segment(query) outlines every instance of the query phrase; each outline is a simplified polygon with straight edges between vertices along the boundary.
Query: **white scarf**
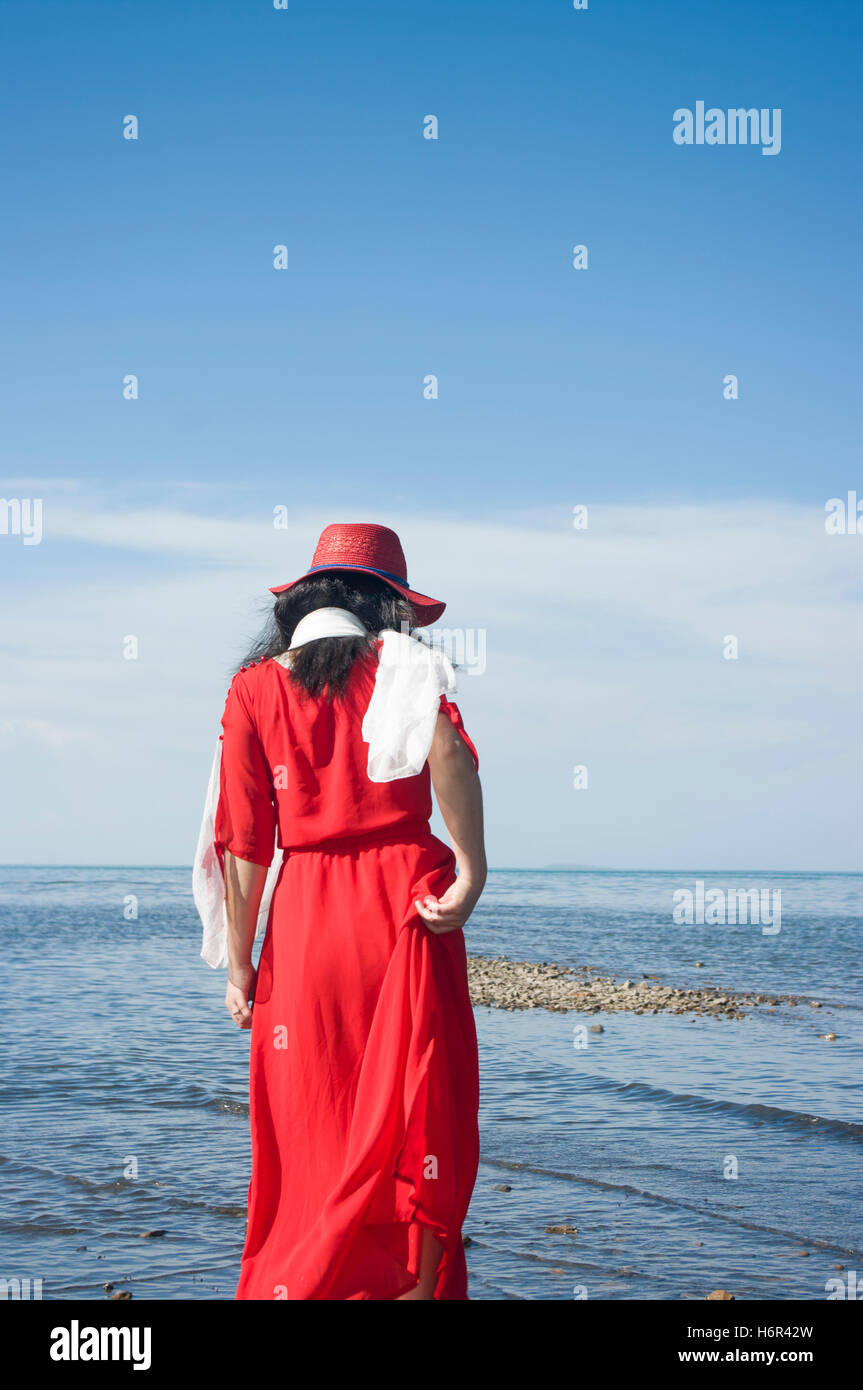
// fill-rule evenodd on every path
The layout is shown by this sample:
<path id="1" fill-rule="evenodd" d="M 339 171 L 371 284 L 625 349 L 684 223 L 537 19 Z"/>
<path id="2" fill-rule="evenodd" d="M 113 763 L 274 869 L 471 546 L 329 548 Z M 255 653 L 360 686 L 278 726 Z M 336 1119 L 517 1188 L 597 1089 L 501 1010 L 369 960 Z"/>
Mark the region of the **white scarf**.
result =
<path id="1" fill-rule="evenodd" d="M 450 661 L 440 649 L 428 646 L 402 632 L 386 629 L 379 634 L 382 640 L 373 691 L 362 724 L 362 738 L 369 746 L 367 762 L 369 781 L 380 783 L 417 775 L 424 767 L 431 747 L 442 694 L 456 693 L 456 678 Z M 203 925 L 202 957 L 214 968 L 227 966 L 227 926 L 224 881 L 214 843 L 220 781 L 221 743 L 217 739 L 193 870 L 193 897 Z M 342 608 L 328 607 L 315 610 L 300 621 L 291 636 L 291 650 L 321 637 L 366 635 L 368 630 L 355 614 Z M 271 899 L 282 861 L 277 835 L 273 858 L 263 892 L 255 935 L 266 929 Z M 284 667 L 291 667 L 289 651 L 275 658 Z"/>
<path id="2" fill-rule="evenodd" d="M 289 645 L 291 651 L 311 641 L 326 637 L 368 635 L 368 630 L 363 622 L 353 613 L 342 608 L 330 606 L 313 610 L 300 621 L 293 631 Z"/>

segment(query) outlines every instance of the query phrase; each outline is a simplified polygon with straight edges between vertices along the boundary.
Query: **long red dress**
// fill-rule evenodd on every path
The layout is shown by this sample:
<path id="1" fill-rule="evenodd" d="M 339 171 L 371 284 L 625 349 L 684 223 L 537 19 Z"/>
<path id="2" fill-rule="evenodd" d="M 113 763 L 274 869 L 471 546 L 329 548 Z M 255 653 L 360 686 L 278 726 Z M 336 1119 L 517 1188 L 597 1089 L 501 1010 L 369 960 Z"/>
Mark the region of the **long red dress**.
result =
<path id="1" fill-rule="evenodd" d="M 374 684 L 377 659 L 372 653 L 355 661 L 344 697 L 331 704 L 301 691 L 276 659 L 245 668 L 232 681 L 223 718 L 221 778 L 216 823 L 216 849 L 259 864 L 271 864 L 276 829 L 284 857 L 273 897 L 255 985 L 250 1055 L 252 1174 L 248 1196 L 248 1226 L 236 1299 L 392 1300 L 417 1285 L 423 1228 L 429 1229 L 443 1245 L 434 1298 L 467 1300 L 467 1274 L 461 1231 L 477 1173 L 479 1083 L 476 1033 L 467 980 L 465 941 L 461 930 L 438 936 L 428 930 L 413 905 L 414 897 L 441 895 L 456 877 L 452 850 L 430 832 L 431 796 L 429 764 L 417 775 L 380 784 L 369 781 L 361 726 Z M 441 697 L 441 705 L 479 763 L 456 705 Z"/>

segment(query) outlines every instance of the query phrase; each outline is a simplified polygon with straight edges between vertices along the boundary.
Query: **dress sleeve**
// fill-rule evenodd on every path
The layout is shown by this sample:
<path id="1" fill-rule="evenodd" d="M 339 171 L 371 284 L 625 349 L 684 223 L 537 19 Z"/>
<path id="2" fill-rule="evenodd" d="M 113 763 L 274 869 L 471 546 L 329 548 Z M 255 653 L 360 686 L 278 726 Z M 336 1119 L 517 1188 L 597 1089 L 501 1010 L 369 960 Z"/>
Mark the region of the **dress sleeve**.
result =
<path id="1" fill-rule="evenodd" d="M 450 719 L 453 725 L 457 729 L 473 758 L 475 767 L 478 772 L 478 754 L 475 746 L 465 730 L 460 711 L 457 704 L 447 699 L 445 695 L 441 694 L 440 699 L 440 712 L 446 714 Z"/>
<path id="2" fill-rule="evenodd" d="M 217 853 L 222 864 L 225 850 L 237 857 L 269 868 L 273 860 L 276 824 L 272 775 L 255 725 L 250 694 L 237 673 L 229 690 L 222 722 L 223 727 L 218 806 L 215 821 L 215 838 Z"/>

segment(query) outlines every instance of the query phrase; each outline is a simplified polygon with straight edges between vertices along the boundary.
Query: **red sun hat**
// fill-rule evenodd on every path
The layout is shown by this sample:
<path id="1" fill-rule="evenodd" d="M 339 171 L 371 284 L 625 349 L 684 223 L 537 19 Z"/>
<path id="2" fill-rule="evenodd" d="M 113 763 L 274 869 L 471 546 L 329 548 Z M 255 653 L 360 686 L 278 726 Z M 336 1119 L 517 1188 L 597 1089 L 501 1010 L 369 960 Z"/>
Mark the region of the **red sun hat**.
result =
<path id="1" fill-rule="evenodd" d="M 411 589 L 408 584 L 406 563 L 400 540 L 395 532 L 382 525 L 362 523 L 329 525 L 322 532 L 315 550 L 310 568 L 297 579 L 270 589 L 277 596 L 313 574 L 328 572 L 354 571 L 376 575 L 412 604 L 414 626 L 427 626 L 438 620 L 445 610 L 445 603 Z"/>

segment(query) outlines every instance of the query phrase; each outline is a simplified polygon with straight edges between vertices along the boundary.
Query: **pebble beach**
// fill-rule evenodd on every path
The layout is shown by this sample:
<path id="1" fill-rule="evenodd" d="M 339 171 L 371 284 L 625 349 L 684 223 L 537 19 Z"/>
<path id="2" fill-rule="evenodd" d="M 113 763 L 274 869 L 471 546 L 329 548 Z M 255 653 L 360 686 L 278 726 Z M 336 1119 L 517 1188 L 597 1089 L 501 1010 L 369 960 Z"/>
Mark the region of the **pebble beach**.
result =
<path id="1" fill-rule="evenodd" d="M 473 1004 L 508 1010 L 543 1009 L 554 1012 L 658 1014 L 662 1013 L 742 1019 L 747 1011 L 760 1008 L 774 1009 L 781 1005 L 821 1008 L 821 1001 L 789 995 L 774 995 L 733 991 L 707 982 L 702 989 L 678 987 L 663 983 L 655 976 L 618 980 L 596 974 L 589 966 L 571 967 L 545 962 L 513 961 L 505 957 L 468 956 L 468 974 Z M 836 1034 L 826 1033 L 824 1038 L 835 1040 Z"/>

